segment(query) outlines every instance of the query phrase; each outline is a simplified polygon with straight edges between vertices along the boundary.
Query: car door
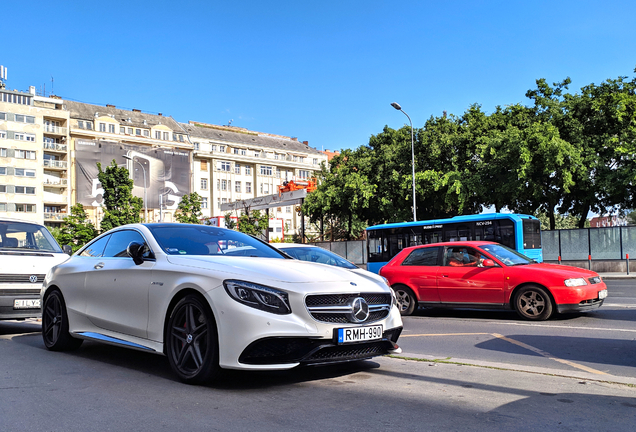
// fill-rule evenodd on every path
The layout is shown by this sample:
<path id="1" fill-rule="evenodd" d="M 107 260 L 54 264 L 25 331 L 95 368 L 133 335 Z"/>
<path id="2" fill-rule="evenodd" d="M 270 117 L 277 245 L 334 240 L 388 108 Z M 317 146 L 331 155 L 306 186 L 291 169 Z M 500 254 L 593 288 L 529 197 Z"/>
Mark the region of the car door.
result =
<path id="1" fill-rule="evenodd" d="M 147 339 L 148 305 L 148 294 L 152 271 L 155 265 L 155 260 L 146 260 L 138 266 L 126 252 L 128 245 L 132 242 L 146 243 L 144 237 L 137 231 L 131 229 L 113 232 L 101 258 L 95 259 L 93 268 L 86 276 L 86 295 L 87 301 L 86 314 L 93 324 L 103 329 Z"/>
<path id="2" fill-rule="evenodd" d="M 488 305 L 501 305 L 504 301 L 504 275 L 503 270 L 500 266 L 490 267 L 481 267 L 481 260 L 491 258 L 471 247 L 461 246 L 448 246 L 444 248 L 443 263 L 437 274 L 437 283 L 439 296 L 442 303 L 459 303 Z M 463 258 L 464 265 L 457 265 L 455 257 L 458 253 L 457 249 Z"/>
<path id="3" fill-rule="evenodd" d="M 419 302 L 434 303 L 439 303 L 440 299 L 438 293 L 436 276 L 439 268 L 439 253 L 442 247 L 424 247 L 413 249 L 411 252 L 401 263 L 399 272 L 401 276 L 401 280 L 414 289 Z"/>

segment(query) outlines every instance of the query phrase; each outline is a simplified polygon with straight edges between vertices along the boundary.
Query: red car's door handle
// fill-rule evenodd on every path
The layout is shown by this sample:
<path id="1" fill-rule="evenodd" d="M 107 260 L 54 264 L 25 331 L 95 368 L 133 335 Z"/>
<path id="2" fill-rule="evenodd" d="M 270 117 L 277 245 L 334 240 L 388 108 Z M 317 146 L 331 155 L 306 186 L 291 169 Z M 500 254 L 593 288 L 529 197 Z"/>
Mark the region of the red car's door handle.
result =
<path id="1" fill-rule="evenodd" d="M 441 276 L 444 277 L 449 277 L 449 275 L 442 274 Z"/>

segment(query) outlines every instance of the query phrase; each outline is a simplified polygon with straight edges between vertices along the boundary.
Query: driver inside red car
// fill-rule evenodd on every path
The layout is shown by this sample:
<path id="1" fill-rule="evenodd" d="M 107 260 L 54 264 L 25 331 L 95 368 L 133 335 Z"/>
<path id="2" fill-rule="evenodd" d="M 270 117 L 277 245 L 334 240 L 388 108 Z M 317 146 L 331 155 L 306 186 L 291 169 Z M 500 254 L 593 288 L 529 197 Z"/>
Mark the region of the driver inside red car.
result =
<path id="1" fill-rule="evenodd" d="M 447 265 L 455 267 L 474 267 L 478 266 L 480 259 L 476 256 L 470 254 L 470 252 L 465 249 L 453 248 L 448 258 Z"/>

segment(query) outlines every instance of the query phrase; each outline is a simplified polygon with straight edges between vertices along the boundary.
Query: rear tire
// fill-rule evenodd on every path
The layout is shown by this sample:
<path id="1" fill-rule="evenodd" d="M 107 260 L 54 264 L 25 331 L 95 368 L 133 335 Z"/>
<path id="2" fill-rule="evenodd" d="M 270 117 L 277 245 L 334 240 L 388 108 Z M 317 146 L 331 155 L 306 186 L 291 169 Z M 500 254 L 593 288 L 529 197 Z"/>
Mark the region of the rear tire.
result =
<path id="1" fill-rule="evenodd" d="M 538 321 L 541 320 L 547 320 L 552 314 L 554 309 L 551 298 L 546 290 L 537 286 L 527 286 L 522 288 L 516 293 L 514 303 L 515 309 L 520 316 L 525 319 Z"/>
<path id="2" fill-rule="evenodd" d="M 209 306 L 196 295 L 188 295 L 179 301 L 173 310 L 169 320 L 166 336 L 166 352 L 171 367 L 182 382 L 190 384 L 200 384 L 210 381 L 218 375 L 220 370 L 218 356 L 218 340 L 215 320 Z"/>
<path id="3" fill-rule="evenodd" d="M 401 285 L 396 285 L 393 289 L 396 295 L 397 301 L 397 305 L 401 315 L 406 316 L 412 315 L 415 310 L 417 309 L 418 303 L 417 299 L 411 289 L 405 286 Z"/>
<path id="4" fill-rule="evenodd" d="M 65 351 L 77 349 L 83 343 L 83 339 L 77 339 L 72 337 L 69 332 L 69 322 L 65 302 L 61 292 L 55 289 L 46 296 L 42 310 L 42 334 L 44 343 L 47 349 L 53 351 Z"/>

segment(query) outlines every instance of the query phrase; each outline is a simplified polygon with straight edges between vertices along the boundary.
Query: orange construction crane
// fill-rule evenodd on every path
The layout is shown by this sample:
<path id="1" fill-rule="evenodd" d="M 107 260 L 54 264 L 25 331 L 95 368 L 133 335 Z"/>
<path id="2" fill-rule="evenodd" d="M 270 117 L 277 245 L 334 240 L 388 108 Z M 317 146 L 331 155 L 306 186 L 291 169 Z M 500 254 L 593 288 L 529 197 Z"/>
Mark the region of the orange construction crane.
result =
<path id="1" fill-rule="evenodd" d="M 288 181 L 284 181 L 282 185 L 278 187 L 279 191 L 279 195 L 283 193 L 292 191 L 306 189 L 308 193 L 310 193 L 316 190 L 316 178 L 309 178 L 311 179 L 292 180 Z"/>

